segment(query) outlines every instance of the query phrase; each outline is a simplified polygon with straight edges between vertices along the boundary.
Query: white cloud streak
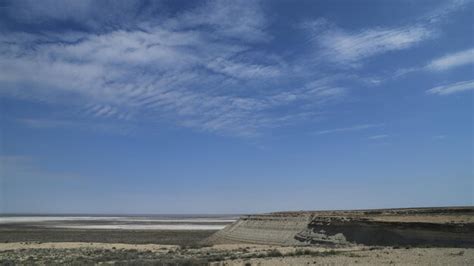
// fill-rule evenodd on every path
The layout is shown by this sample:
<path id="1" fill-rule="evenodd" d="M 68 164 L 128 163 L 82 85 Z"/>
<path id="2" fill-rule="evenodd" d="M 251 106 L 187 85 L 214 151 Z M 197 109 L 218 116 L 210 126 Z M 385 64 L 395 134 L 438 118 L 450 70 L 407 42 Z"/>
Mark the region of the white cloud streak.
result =
<path id="1" fill-rule="evenodd" d="M 324 56 L 329 59 L 337 63 L 348 64 L 355 63 L 366 58 L 392 51 L 400 50 L 408 48 L 431 37 L 433 32 L 423 27 L 412 27 L 385 29 L 370 29 L 357 33 L 331 32 L 324 34 L 319 41 L 324 51 Z"/>
<path id="2" fill-rule="evenodd" d="M 423 66 L 412 67 L 400 69 L 396 71 L 394 77 L 398 78 L 407 74 L 421 71 L 438 72 L 447 71 L 456 68 L 464 66 L 471 65 L 474 63 L 474 48 L 447 54 L 444 56 L 436 58 L 432 60 L 428 63 Z"/>
<path id="3" fill-rule="evenodd" d="M 258 1 L 235 1 L 223 0 L 221 1 L 210 1 L 190 12 L 186 12 L 176 20 L 169 21 L 168 24 L 173 26 L 174 29 L 182 29 L 200 27 L 208 27 L 216 34 L 228 38 L 257 42 L 270 40 L 271 36 L 267 34 L 265 30 L 267 23 L 266 17 L 262 15 L 260 6 Z"/>
<path id="4" fill-rule="evenodd" d="M 426 69 L 436 71 L 442 71 L 466 65 L 473 64 L 474 62 L 474 48 L 446 55 L 440 58 L 438 58 L 430 62 L 426 67 Z"/>
<path id="5" fill-rule="evenodd" d="M 383 124 L 360 124 L 362 125 L 357 125 L 349 127 L 340 128 L 325 130 L 319 131 L 315 133 L 319 135 L 343 132 L 357 131 L 369 129 L 383 126 Z"/>
<path id="6" fill-rule="evenodd" d="M 434 37 L 434 32 L 427 27 L 421 24 L 417 24 L 403 27 L 387 28 L 369 28 L 354 32 L 349 32 L 339 28 L 322 19 L 311 22 L 305 23 L 304 27 L 310 32 L 310 41 L 314 44 L 317 49 L 317 56 L 339 65 L 359 66 L 362 61 L 368 58 L 385 53 L 410 48 L 424 41 Z"/>
<path id="7" fill-rule="evenodd" d="M 467 81 L 463 81 L 445 85 L 435 87 L 426 91 L 429 94 L 441 95 L 442 96 L 448 95 L 465 91 L 474 90 L 474 80 L 471 80 Z"/>
<path id="8" fill-rule="evenodd" d="M 389 137 L 389 135 L 385 134 L 381 134 L 379 135 L 375 135 L 368 137 L 368 138 L 372 140 L 385 139 Z"/>
<path id="9" fill-rule="evenodd" d="M 415 47 L 425 41 L 435 38 L 439 36 L 436 26 L 444 20 L 455 11 L 461 10 L 467 5 L 469 1 L 459 0 L 450 1 L 435 9 L 430 13 L 421 17 L 410 24 L 402 25 L 398 27 L 377 27 L 367 28 L 355 31 L 349 31 L 342 29 L 322 18 L 312 21 L 304 23 L 304 28 L 309 32 L 309 40 L 313 47 L 316 59 L 322 59 L 340 66 L 360 67 L 365 60 L 375 56 L 391 52 L 399 51 Z M 457 63 L 451 63 L 449 59 L 434 65 L 435 68 Z M 461 59 L 455 58 L 453 61 L 461 62 Z"/>

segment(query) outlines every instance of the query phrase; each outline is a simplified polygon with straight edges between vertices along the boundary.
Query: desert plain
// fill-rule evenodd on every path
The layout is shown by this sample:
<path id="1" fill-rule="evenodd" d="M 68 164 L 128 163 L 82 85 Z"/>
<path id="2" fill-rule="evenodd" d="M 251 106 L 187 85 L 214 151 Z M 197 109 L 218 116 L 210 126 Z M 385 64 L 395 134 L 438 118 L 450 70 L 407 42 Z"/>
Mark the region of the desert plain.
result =
<path id="1" fill-rule="evenodd" d="M 0 265 L 96 265 L 100 264 L 135 265 L 358 265 L 474 265 L 474 207 L 456 207 L 454 208 L 426 208 L 347 211 L 285 212 L 254 215 L 244 215 L 234 222 L 229 222 L 222 230 L 163 230 L 59 228 L 43 227 L 36 223 L 9 224 L 5 223 L 0 224 Z"/>

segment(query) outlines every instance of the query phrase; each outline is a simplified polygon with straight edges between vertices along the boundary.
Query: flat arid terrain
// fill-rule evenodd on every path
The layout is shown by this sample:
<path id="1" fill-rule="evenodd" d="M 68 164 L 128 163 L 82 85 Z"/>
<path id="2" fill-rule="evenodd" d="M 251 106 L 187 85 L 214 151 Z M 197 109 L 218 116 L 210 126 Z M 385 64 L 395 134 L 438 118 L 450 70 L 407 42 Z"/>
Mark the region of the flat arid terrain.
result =
<path id="1" fill-rule="evenodd" d="M 4 224 L 0 226 L 0 265 L 29 264 L 75 264 L 79 265 L 108 263 L 119 264 L 188 265 L 344 265 L 360 264 L 365 265 L 397 264 L 402 265 L 474 265 L 474 208 L 470 207 L 448 208 L 395 209 L 379 210 L 300 212 L 285 212 L 244 216 L 220 230 L 147 230 L 88 229 L 66 228 L 47 228 L 26 223 L 20 224 Z"/>

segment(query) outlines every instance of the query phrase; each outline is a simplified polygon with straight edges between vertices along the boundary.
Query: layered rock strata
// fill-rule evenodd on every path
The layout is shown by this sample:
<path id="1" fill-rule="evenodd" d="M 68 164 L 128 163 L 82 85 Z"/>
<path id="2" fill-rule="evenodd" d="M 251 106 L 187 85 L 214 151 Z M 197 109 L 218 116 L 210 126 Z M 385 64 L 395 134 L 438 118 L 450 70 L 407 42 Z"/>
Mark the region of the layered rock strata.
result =
<path id="1" fill-rule="evenodd" d="M 451 208 L 392 209 L 360 211 L 331 211 L 309 212 L 290 212 L 243 216 L 239 220 L 216 233 L 207 240 L 210 243 L 248 243 L 274 245 L 351 245 L 355 244 L 389 246 L 435 246 L 474 247 L 474 207 L 457 207 Z"/>

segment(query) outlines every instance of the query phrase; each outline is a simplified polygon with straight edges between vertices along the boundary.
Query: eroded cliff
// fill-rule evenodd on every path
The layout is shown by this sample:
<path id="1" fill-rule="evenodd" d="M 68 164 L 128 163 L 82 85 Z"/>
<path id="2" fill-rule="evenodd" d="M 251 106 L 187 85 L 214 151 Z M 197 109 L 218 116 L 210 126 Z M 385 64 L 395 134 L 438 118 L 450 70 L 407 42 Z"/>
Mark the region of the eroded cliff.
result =
<path id="1" fill-rule="evenodd" d="M 457 207 L 453 208 L 384 209 L 380 210 L 340 211 L 299 212 L 287 212 L 245 216 L 210 237 L 207 241 L 211 243 L 248 243 L 278 245 L 352 245 L 356 244 L 390 246 L 408 245 L 413 246 L 441 246 L 474 247 L 474 207 Z"/>

